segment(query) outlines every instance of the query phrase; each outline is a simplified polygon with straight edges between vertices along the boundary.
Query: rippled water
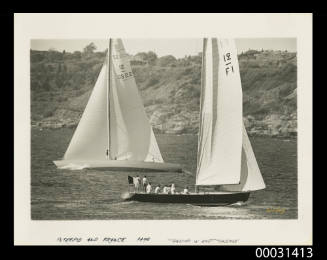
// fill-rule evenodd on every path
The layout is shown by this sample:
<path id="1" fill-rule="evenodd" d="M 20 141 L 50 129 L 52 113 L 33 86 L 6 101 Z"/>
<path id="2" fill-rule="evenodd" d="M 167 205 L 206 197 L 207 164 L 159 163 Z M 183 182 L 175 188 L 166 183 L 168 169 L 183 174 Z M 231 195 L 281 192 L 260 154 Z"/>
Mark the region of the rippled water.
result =
<path id="1" fill-rule="evenodd" d="M 127 176 L 141 174 L 136 172 L 114 172 L 98 170 L 81 170 L 73 171 L 57 169 L 51 161 L 62 157 L 68 145 L 73 133 L 73 129 L 44 130 L 32 129 L 32 136 L 31 201 L 31 213 L 32 219 L 58 220 L 89 219 L 288 219 L 297 218 L 297 145 L 296 140 L 284 140 L 265 137 L 251 138 L 251 142 L 266 184 L 266 190 L 252 192 L 249 201 L 242 205 L 238 204 L 224 207 L 202 207 L 180 204 L 163 204 L 132 202 L 123 202 L 119 196 L 128 189 Z M 179 163 L 187 170 L 194 173 L 196 166 L 197 136 L 191 135 L 178 136 L 174 135 L 157 135 L 157 140 L 165 161 Z M 179 191 L 185 184 L 192 185 L 195 181 L 194 175 L 182 173 L 152 173 L 146 172 L 148 179 L 154 184 L 158 183 L 165 184 L 174 182 Z"/>

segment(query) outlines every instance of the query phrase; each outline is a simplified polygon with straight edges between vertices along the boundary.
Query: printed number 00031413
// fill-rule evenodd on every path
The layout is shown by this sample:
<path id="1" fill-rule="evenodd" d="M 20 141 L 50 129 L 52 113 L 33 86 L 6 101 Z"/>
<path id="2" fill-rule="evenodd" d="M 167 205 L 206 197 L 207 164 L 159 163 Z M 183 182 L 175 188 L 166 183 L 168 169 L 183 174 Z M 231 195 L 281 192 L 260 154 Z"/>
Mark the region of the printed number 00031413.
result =
<path id="1" fill-rule="evenodd" d="M 312 258 L 313 254 L 312 249 L 311 247 L 304 248 L 304 247 L 299 248 L 295 247 L 296 248 L 291 248 L 285 247 L 287 248 L 281 247 L 276 248 L 274 247 L 269 248 L 267 247 L 263 248 L 257 247 L 255 253 L 257 258 Z"/>

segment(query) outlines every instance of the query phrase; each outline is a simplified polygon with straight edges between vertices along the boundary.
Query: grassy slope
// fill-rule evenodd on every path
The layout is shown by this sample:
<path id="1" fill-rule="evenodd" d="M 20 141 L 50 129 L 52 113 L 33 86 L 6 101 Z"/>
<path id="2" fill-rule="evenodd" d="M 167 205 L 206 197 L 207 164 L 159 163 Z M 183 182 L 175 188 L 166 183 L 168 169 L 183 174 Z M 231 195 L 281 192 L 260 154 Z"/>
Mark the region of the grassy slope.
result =
<path id="1" fill-rule="evenodd" d="M 84 109 L 105 57 L 105 53 L 96 53 L 85 55 L 78 52 L 68 53 L 31 51 L 31 93 L 32 124 L 47 127 L 76 125 Z M 249 51 L 239 56 L 243 93 L 244 110 L 245 122 L 250 134 L 293 135 L 296 131 L 296 80 L 297 66 L 295 53 L 263 51 L 263 52 Z M 201 56 L 191 56 L 176 60 L 172 56 L 159 58 L 150 65 L 139 62 L 132 62 L 133 71 L 148 115 L 155 129 L 162 132 L 181 133 L 194 133 L 198 132 L 198 126 L 201 68 Z"/>

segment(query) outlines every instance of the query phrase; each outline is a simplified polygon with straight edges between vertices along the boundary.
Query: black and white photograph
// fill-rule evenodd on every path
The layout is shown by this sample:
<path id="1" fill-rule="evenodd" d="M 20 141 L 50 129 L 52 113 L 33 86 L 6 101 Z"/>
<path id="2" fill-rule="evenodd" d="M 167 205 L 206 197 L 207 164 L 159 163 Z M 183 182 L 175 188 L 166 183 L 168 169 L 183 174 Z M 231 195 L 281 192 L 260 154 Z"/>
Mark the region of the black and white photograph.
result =
<path id="1" fill-rule="evenodd" d="M 297 218 L 297 83 L 297 67 L 296 38 L 256 39 L 220 39 L 216 38 L 194 39 L 118 39 L 103 40 L 31 40 L 31 121 L 32 125 L 31 212 L 32 219 L 201 219 Z M 124 43 L 141 52 L 128 53 Z M 105 50 L 99 51 L 95 42 L 99 42 Z M 168 55 L 159 56 L 156 49 Z M 177 53 L 177 58 L 168 51 Z"/>
<path id="2" fill-rule="evenodd" d="M 24 98 L 29 109 L 27 120 L 30 138 L 23 141 L 29 144 L 28 171 L 19 173 L 29 179 L 23 188 L 28 190 L 29 203 L 25 203 L 26 215 L 32 223 L 77 223 L 81 221 L 108 223 L 136 221 L 178 221 L 211 221 L 213 230 L 225 221 L 249 222 L 279 220 L 285 225 L 291 220 L 295 222 L 304 220 L 300 211 L 301 205 L 310 206 L 300 193 L 299 161 L 304 158 L 299 153 L 298 140 L 301 135 L 298 120 L 301 116 L 299 105 L 299 76 L 302 39 L 291 33 L 283 33 L 279 37 L 266 34 L 243 37 L 239 34 L 207 33 L 194 35 L 140 37 L 112 34 L 105 30 L 107 37 L 96 37 L 88 34 L 69 37 L 31 34 L 24 55 L 29 58 L 24 61 L 29 82 L 24 82 L 26 90 Z M 64 235 L 56 234 L 52 243 L 60 242 Z M 15 191 L 24 185 L 21 181 L 18 187 L 16 182 L 18 174 L 15 169 Z M 305 172 L 304 178 L 311 181 L 312 172 Z M 233 237 L 235 232 L 225 233 L 224 237 Z M 175 236 L 171 236 L 167 244 L 174 243 Z M 23 87 L 15 83 L 15 91 Z"/>

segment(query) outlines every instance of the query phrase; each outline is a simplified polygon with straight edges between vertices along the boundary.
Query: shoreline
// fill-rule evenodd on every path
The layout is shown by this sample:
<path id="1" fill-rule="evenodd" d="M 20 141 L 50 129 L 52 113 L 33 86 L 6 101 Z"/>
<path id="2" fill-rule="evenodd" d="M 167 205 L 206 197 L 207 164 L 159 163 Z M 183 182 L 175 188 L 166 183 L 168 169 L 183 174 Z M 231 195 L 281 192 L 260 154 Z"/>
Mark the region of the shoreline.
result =
<path id="1" fill-rule="evenodd" d="M 68 129 L 72 129 L 77 127 L 77 125 L 66 125 L 60 124 L 48 125 L 44 125 L 40 124 L 40 125 L 31 124 L 31 130 L 38 130 L 42 131 L 43 130 L 53 130 Z M 248 136 L 251 137 L 267 137 L 279 139 L 286 139 L 297 140 L 297 135 L 291 134 L 287 134 L 275 135 L 263 133 L 264 132 L 251 133 L 250 134 L 248 130 Z M 184 136 L 190 135 L 191 136 L 196 136 L 199 134 L 195 133 L 180 133 L 171 131 L 165 132 L 160 131 L 156 131 L 156 129 L 153 129 L 155 134 L 165 135 Z"/>

